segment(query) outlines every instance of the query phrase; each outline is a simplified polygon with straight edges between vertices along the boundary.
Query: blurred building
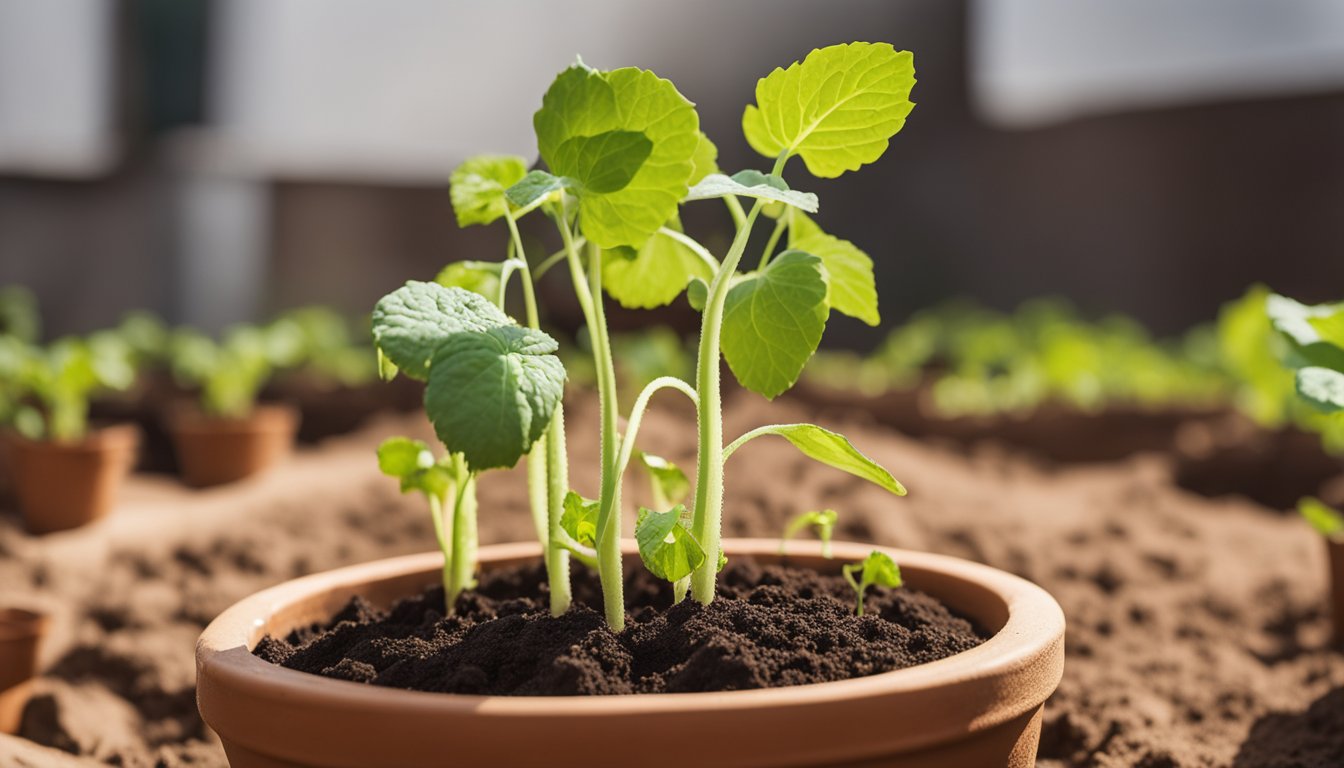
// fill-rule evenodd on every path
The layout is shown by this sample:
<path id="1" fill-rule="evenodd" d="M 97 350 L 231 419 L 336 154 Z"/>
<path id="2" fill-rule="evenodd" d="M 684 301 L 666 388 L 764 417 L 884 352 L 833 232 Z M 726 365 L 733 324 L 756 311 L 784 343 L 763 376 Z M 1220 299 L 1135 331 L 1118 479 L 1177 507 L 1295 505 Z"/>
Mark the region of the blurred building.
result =
<path id="1" fill-rule="evenodd" d="M 471 152 L 506 151 L 535 157 L 529 120 L 552 76 L 579 54 L 596 67 L 643 66 L 670 78 L 694 101 L 729 170 L 761 164 L 741 139 L 739 119 L 757 78 L 818 46 L 853 39 L 882 39 L 917 53 L 916 111 L 881 163 L 849 178 L 818 182 L 795 166 L 794 185 L 820 193 L 823 224 L 869 251 L 876 261 L 884 317 L 891 322 L 947 297 L 966 295 L 1003 308 L 1040 294 L 1064 294 L 1092 312 L 1126 311 L 1165 331 L 1212 317 L 1217 305 L 1259 279 L 1308 300 L 1339 295 L 1344 270 L 1344 6 L 1332 0 L 1213 0 L 1080 3 L 1063 0 L 837 0 L 820 4 L 791 0 L 575 0 L 562 6 L 542 0 L 67 0 L 0 0 L 0 283 L 23 282 L 39 292 L 52 333 L 89 330 L 138 305 L 209 327 L 316 300 L 359 311 L 407 277 L 429 278 L 447 260 L 497 254 L 503 233 L 455 228 L 445 183 L 453 166 Z M 867 347 L 880 334 L 837 318 L 828 342 Z M 692 227 L 721 232 L 727 221 L 708 206 L 692 212 Z M 556 323 L 569 323 L 562 283 L 554 287 Z M 688 324 L 689 312 L 674 307 L 666 317 Z"/>

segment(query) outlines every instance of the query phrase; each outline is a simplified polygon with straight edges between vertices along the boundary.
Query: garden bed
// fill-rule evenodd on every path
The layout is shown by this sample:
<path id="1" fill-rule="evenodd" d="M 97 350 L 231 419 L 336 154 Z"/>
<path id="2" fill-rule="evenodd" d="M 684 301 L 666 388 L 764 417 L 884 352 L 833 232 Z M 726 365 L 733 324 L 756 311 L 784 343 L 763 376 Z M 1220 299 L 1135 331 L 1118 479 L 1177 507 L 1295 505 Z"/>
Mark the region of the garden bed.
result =
<path id="1" fill-rule="evenodd" d="M 787 519 L 806 508 L 833 507 L 841 513 L 836 537 L 941 552 L 984 562 L 1036 581 L 1057 597 L 1069 620 L 1065 678 L 1047 707 L 1039 764 L 1046 766 L 1327 766 L 1344 762 L 1344 658 L 1328 649 L 1324 545 L 1302 521 L 1236 495 L 1212 498 L 1181 488 L 1177 453 L 1166 448 L 1102 463 L 1064 464 L 990 442 L 918 441 L 838 410 L 829 421 L 907 482 L 911 495 L 900 500 L 860 480 L 813 464 L 782 441 L 749 446 L 736 456 L 727 488 L 727 535 L 775 535 Z M 239 486 L 193 493 L 162 477 L 135 477 L 114 517 L 92 528 L 35 540 L 22 535 L 12 513 L 0 514 L 0 595 L 38 598 L 58 611 L 46 672 L 25 719 L 24 736 L 81 757 L 71 764 L 223 766 L 223 752 L 195 713 L 192 658 L 195 636 L 222 608 L 268 584 L 340 565 L 433 548 L 433 535 L 421 502 L 399 496 L 395 481 L 380 476 L 371 455 L 380 437 L 407 430 L 427 437 L 427 427 L 410 417 L 376 422 L 361 432 L 302 452 L 284 468 Z M 482 541 L 531 539 L 521 468 L 481 480 Z M 641 435 L 649 450 L 686 466 L 694 463 L 693 434 L 672 427 L 689 423 L 688 410 L 653 406 Z M 592 491 L 595 484 L 594 402 L 571 401 L 571 458 L 577 488 Z M 730 437 L 759 422 L 802 420 L 804 409 L 737 395 L 726 404 L 726 432 Z M 63 764 L 50 753 L 22 755 L 15 739 L 0 737 L 0 766 Z M 645 500 L 645 482 L 630 481 L 626 506 Z"/>

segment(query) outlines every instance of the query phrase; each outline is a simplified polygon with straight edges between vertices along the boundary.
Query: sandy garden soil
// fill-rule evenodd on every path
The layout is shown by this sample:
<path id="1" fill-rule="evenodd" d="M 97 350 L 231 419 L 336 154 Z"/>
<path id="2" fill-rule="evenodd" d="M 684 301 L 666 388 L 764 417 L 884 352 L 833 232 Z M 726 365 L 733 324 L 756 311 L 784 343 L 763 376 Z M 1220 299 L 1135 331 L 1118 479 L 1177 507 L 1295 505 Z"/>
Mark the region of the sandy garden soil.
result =
<path id="1" fill-rule="evenodd" d="M 1344 483 L 1327 477 L 1344 465 L 1323 460 L 1299 439 L 1265 435 L 1228 419 L 1201 414 L 1141 446 L 1155 450 L 1104 463 L 1060 463 L 1005 445 L 925 429 L 917 442 L 870 418 L 833 408 L 812 419 L 841 430 L 906 483 L 911 495 L 898 500 L 854 478 L 811 464 L 782 441 L 755 442 L 729 463 L 726 515 L 728 535 L 775 535 L 786 518 L 805 508 L 832 506 L 842 513 L 838 537 L 936 551 L 987 562 L 1038 582 L 1059 599 L 1069 620 L 1065 681 L 1047 706 L 1040 766 L 1344 766 L 1344 656 L 1327 649 L 1324 545 L 1300 520 L 1241 496 L 1210 498 L 1199 492 L 1245 491 L 1275 501 L 1311 492 L 1344 493 Z M 429 548 L 432 536 L 424 508 L 376 472 L 371 449 L 386 433 L 425 430 L 413 417 L 391 417 L 307 451 L 267 477 L 232 487 L 193 494 L 165 476 L 137 476 L 114 517 L 90 529 L 35 540 L 22 535 L 12 512 L 0 513 L 0 601 L 44 605 L 56 614 L 56 631 L 47 647 L 47 672 L 25 717 L 21 739 L 0 736 L 0 768 L 106 764 L 129 766 L 224 766 L 222 750 L 195 713 L 192 652 L 197 633 L 222 608 L 257 589 L 304 573 Z M 481 533 L 486 543 L 531 537 L 521 472 L 489 474 L 481 483 Z M 643 426 L 644 448 L 687 465 L 694 459 L 689 413 L 655 407 Z M 594 403 L 571 402 L 568 412 L 576 487 L 595 490 Z M 731 436 L 765 421 L 806 420 L 810 409 L 743 396 L 729 399 L 726 433 Z M 1078 439 L 1105 441 L 1107 428 L 1098 421 Z M 630 505 L 643 500 L 644 482 L 631 474 Z"/>

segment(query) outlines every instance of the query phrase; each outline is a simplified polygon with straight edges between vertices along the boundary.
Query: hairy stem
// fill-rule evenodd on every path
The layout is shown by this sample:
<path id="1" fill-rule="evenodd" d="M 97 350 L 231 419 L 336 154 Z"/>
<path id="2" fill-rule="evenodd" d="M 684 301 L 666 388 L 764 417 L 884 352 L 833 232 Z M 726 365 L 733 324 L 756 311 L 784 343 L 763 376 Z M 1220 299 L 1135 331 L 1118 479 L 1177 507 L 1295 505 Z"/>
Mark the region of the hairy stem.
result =
<path id="1" fill-rule="evenodd" d="M 568 473 L 565 439 L 563 405 L 557 405 L 554 417 L 545 437 L 547 465 L 546 469 L 548 502 L 547 509 L 547 537 L 544 543 L 550 595 L 550 608 L 553 616 L 558 616 L 568 610 L 571 602 L 570 565 L 570 552 L 560 545 L 562 531 L 561 526 L 564 498 L 568 490 Z"/>
<path id="2" fill-rule="evenodd" d="M 762 253 L 758 269 L 764 269 L 768 264 L 773 255 L 781 236 L 787 225 L 789 217 L 789 212 L 786 212 L 777 219 L 773 230 Z"/>
<path id="3" fill-rule="evenodd" d="M 450 610 L 452 604 L 447 600 L 447 596 L 450 592 L 452 581 L 452 546 L 449 540 L 450 534 L 445 531 L 443 499 L 433 494 L 426 494 L 430 508 L 437 545 L 444 556 L 441 577 L 442 583 L 445 593 L 445 611 Z"/>
<path id="4" fill-rule="evenodd" d="M 451 559 L 449 581 L 446 590 L 446 610 L 451 614 L 454 610 L 457 597 L 471 585 L 475 562 L 474 553 L 475 516 L 474 477 L 470 474 L 462 454 L 453 454 L 454 471 L 458 478 L 453 507 L 451 530 Z"/>
<path id="5" fill-rule="evenodd" d="M 736 272 L 763 204 L 758 198 L 743 220 L 725 257 L 710 286 L 703 315 L 697 366 L 697 390 L 699 395 L 696 499 L 691 531 L 705 552 L 705 562 L 692 574 L 692 596 L 700 603 L 709 604 L 714 596 L 720 551 L 723 492 L 723 430 L 720 382 L 721 336 L 724 305 L 732 277 Z M 783 153 L 776 160 L 772 174 L 779 175 L 788 157 Z M 740 207 L 732 197 L 729 210 Z"/>

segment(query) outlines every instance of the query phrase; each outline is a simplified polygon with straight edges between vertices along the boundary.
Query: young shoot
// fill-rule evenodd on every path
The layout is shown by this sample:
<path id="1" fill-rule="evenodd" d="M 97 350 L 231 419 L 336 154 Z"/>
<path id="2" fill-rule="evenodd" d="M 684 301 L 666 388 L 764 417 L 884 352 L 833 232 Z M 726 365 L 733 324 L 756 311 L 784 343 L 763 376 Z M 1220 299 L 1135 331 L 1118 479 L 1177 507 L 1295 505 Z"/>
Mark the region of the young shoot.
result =
<path id="1" fill-rule="evenodd" d="M 847 564 L 842 567 L 842 575 L 856 592 L 856 616 L 864 615 L 864 604 L 865 594 L 868 588 L 875 585 L 891 588 L 901 587 L 903 583 L 899 567 L 890 556 L 882 552 L 874 550 L 860 563 Z M 856 572 L 861 574 L 857 580 L 853 577 Z"/>
<path id="2" fill-rule="evenodd" d="M 475 499 L 471 476 L 464 477 L 462 464 L 458 457 L 446 455 L 438 459 L 424 442 L 404 437 L 393 437 L 384 441 L 377 449 L 379 468 L 384 474 L 399 479 L 402 493 L 420 492 L 429 504 L 437 544 L 444 557 L 442 573 L 446 613 L 452 614 L 459 594 L 474 585 L 475 557 L 475 538 L 469 522 L 475 516 L 470 512 L 459 514 L 458 504 L 475 504 Z M 445 510 L 451 510 L 453 515 L 446 515 Z"/>
<path id="3" fill-rule="evenodd" d="M 684 505 L 678 504 L 665 512 L 657 512 L 641 506 L 635 529 L 635 536 L 641 558 L 646 568 L 654 575 L 671 583 L 674 590 L 674 603 L 678 603 L 685 597 L 689 576 L 705 562 L 705 552 L 690 532 L 691 514 Z"/>
<path id="4" fill-rule="evenodd" d="M 287 343 L 278 343 L 261 328 L 250 326 L 238 326 L 229 330 L 220 343 L 192 329 L 180 329 L 174 332 L 168 343 L 172 372 L 181 384 L 199 389 L 199 403 L 203 412 L 212 417 L 232 419 L 246 418 L 255 407 L 259 393 L 279 364 L 290 360 Z"/>
<path id="5" fill-rule="evenodd" d="M 126 390 L 135 380 L 135 371 L 129 348 L 113 335 L 99 332 L 86 339 L 64 338 L 45 348 L 22 348 L 15 344 L 8 344 L 3 367 L 12 371 L 13 378 L 9 386 L 13 423 L 20 432 L 33 439 L 72 441 L 82 439 L 88 432 L 88 415 L 91 396 L 103 391 Z M 37 401 L 38 409 L 26 408 L 21 401 L 27 398 Z"/>
<path id="6" fill-rule="evenodd" d="M 1333 541 L 1344 540 L 1344 513 L 1329 506 L 1314 497 L 1305 497 L 1298 502 L 1298 511 L 1311 527 L 1324 537 Z"/>
<path id="7" fill-rule="evenodd" d="M 786 554 L 786 543 L 804 529 L 811 528 L 822 544 L 822 556 L 827 559 L 832 559 L 832 552 L 831 543 L 833 531 L 838 518 L 838 513 L 832 509 L 805 512 L 793 518 L 786 526 L 779 547 L 780 556 Z"/>

